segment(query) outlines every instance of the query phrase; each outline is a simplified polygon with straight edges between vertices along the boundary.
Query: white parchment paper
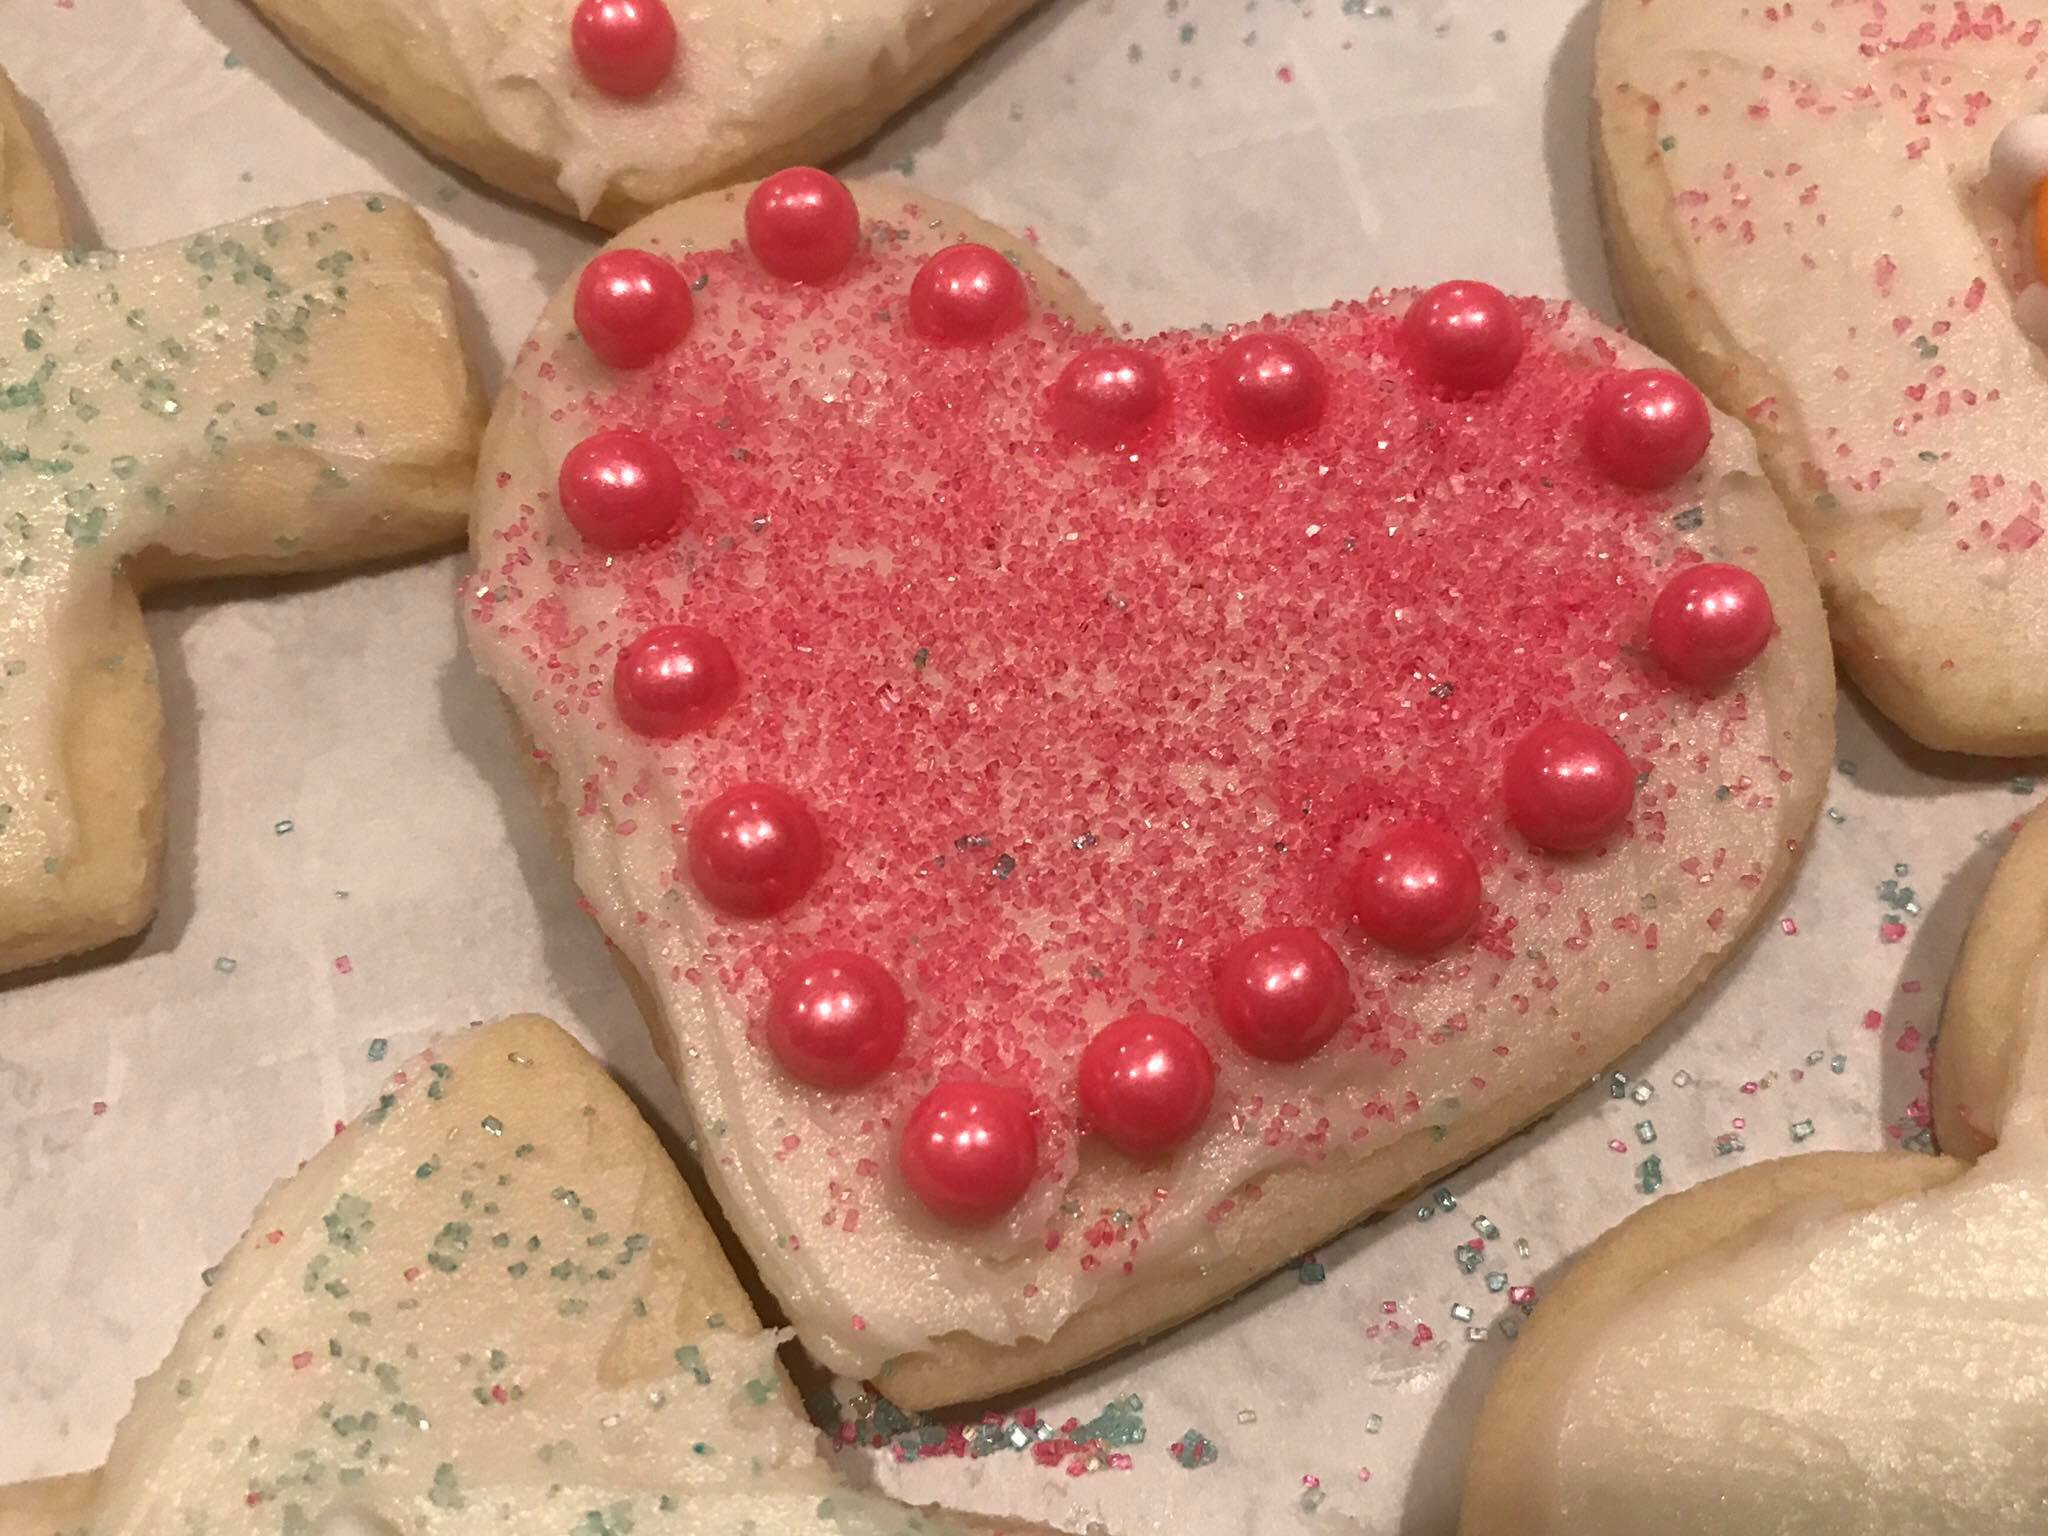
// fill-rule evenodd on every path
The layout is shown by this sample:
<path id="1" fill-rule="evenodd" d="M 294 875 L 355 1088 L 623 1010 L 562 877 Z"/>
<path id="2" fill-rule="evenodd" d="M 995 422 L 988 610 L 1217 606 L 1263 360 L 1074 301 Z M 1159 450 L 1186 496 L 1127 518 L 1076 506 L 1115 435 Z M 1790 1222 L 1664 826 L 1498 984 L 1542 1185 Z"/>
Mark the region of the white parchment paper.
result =
<path id="1" fill-rule="evenodd" d="M 385 1069 L 368 1058 L 377 1037 L 395 1059 L 463 1021 L 526 1008 L 555 1013 L 594 1046 L 672 1132 L 677 1100 L 529 802 L 497 702 L 462 654 L 451 596 L 463 563 L 450 559 L 341 582 L 192 591 L 153 609 L 169 716 L 169 870 L 162 916 L 126 951 L 0 987 L 0 1481 L 96 1465 L 139 1373 L 152 1369 L 260 1194 L 360 1107 Z M 1593 1083 L 1552 1120 L 1447 1182 L 1447 1198 L 1357 1232 L 1207 1318 L 1043 1394 L 1030 1404 L 1054 1424 L 1135 1392 L 1149 1434 L 1124 1467 L 1006 1452 L 972 1459 L 847 1452 L 842 1468 L 912 1497 L 1117 1531 L 1446 1533 L 1472 1416 L 1515 1324 L 1578 1248 L 1644 1202 L 1644 1160 L 1658 1156 L 1664 1193 L 1758 1157 L 1911 1140 L 1943 983 L 2007 829 L 2035 800 L 2026 768 L 1914 753 L 1846 695 L 1839 770 L 1798 884 L 1737 964 L 1623 1065 L 1628 1084 Z M 960 78 L 896 122 L 855 165 L 902 173 L 1036 239 L 1139 329 L 1283 312 L 1389 284 L 1470 275 L 1609 307 L 1585 159 L 1592 14 L 1583 0 L 1052 0 Z M 236 0 L 0 0 L 0 59 L 43 115 L 93 235 L 115 247 L 163 240 L 266 207 L 349 190 L 388 189 L 424 207 L 454 254 L 488 376 L 593 244 L 585 231 L 507 203 L 433 161 L 298 61 Z M 1214 1464 L 1186 1470 L 1169 1451 L 1193 1427 L 1216 1445 Z M 1469 1275 L 1456 1250 L 1478 1236 L 1485 1249 Z"/>

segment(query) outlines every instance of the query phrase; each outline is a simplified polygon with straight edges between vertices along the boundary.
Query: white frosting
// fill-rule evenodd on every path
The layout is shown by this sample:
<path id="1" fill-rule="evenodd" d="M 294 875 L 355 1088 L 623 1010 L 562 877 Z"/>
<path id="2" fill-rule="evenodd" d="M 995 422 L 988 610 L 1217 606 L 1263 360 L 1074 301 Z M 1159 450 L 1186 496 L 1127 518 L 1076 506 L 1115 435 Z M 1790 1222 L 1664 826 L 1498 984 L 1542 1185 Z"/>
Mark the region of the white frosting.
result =
<path id="1" fill-rule="evenodd" d="M 1607 1319 L 1598 1343 L 1578 1360 L 1561 1398 L 1555 1503 L 1543 1528 L 1595 1536 L 1805 1536 L 1841 1531 L 1863 1536 L 2035 1536 L 2048 1520 L 2048 1278 L 2034 1258 L 2048 1242 L 2048 1051 L 2023 1051 L 1998 1147 L 1963 1177 L 1929 1192 L 1852 1215 L 1816 1208 L 1785 1213 L 1776 1232 L 1729 1255 L 1692 1260 Z M 2048 968 L 2037 964 L 2027 1030 L 2048 1030 Z"/>
<path id="2" fill-rule="evenodd" d="M 556 166 L 561 191 L 586 216 L 614 186 L 643 203 L 659 204 L 798 135 L 834 111 L 858 108 L 878 68 L 898 74 L 910 64 L 911 32 L 948 8 L 917 0 L 668 0 L 681 41 L 673 79 L 647 98 L 623 101 L 600 92 L 583 77 L 570 48 L 570 22 L 578 0 L 404 0 L 379 6 L 382 26 L 419 36 L 454 62 L 463 88 L 495 132 L 516 148 Z"/>
<path id="3" fill-rule="evenodd" d="M 463 1536 L 511 1531 L 543 1536 L 703 1536 L 947 1532 L 946 1523 L 840 1486 L 775 1366 L 779 1336 L 690 1311 L 691 1300 L 732 1290 L 715 1245 L 634 1108 L 553 1028 L 513 1022 L 450 1043 L 444 1063 L 409 1068 L 411 1082 L 270 1195 L 120 1432 L 83 1527 L 94 1536 L 214 1529 L 226 1518 L 249 1536 Z"/>
<path id="4" fill-rule="evenodd" d="M 407 414 L 413 395 L 391 386 L 381 367 L 401 342 L 415 348 L 425 377 L 456 354 L 445 283 L 417 255 L 423 244 L 414 216 L 373 199 L 333 200 L 127 255 L 56 253 L 29 247 L 0 230 L 0 890 L 28 898 L 75 855 L 79 821 L 65 775 L 65 693 L 80 666 L 148 668 L 147 655 L 103 654 L 114 578 L 126 559 L 153 547 L 208 561 L 291 563 L 296 552 L 344 553 L 391 514 L 365 478 L 383 464 L 452 465 L 468 423 Z M 376 355 L 387 328 L 393 351 Z"/>

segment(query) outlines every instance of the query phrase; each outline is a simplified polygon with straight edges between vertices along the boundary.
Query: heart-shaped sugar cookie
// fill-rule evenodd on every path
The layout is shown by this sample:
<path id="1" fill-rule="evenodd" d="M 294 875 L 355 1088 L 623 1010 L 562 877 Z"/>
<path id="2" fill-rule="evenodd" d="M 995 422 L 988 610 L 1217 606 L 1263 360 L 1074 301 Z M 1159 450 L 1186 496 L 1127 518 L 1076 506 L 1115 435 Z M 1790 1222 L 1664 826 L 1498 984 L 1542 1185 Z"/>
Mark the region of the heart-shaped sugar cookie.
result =
<path id="1" fill-rule="evenodd" d="M 1029 0 L 586 0 L 252 0 L 299 51 L 385 112 L 426 146 L 510 192 L 615 229 L 686 194 L 803 161 L 829 159 L 853 147 L 896 111 L 942 80 L 1030 5 Z"/>
<path id="2" fill-rule="evenodd" d="M 1740 434 L 1638 349 L 1576 311 L 1467 286 L 1370 299 L 1241 330 L 1112 343 L 1075 287 L 1017 241 L 914 193 L 799 172 L 674 207 L 635 229 L 553 304 L 518 357 L 483 451 L 469 635 L 551 777 L 591 907 L 642 981 L 724 1208 L 810 1349 L 913 1406 L 983 1395 L 1051 1374 L 1194 1313 L 1538 1116 L 1673 1010 L 1767 907 L 1812 817 L 1831 745 L 1832 673 L 1805 559 Z"/>

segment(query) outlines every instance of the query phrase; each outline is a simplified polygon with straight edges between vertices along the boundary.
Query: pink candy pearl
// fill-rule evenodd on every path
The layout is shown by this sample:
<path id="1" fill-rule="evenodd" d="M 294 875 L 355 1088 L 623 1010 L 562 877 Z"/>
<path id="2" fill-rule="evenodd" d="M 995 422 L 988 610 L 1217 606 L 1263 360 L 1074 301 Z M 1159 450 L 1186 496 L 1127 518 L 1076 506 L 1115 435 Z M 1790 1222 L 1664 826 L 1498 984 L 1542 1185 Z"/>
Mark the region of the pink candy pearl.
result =
<path id="1" fill-rule="evenodd" d="M 677 28 L 664 0 L 581 0 L 571 22 L 571 47 L 582 73 L 598 90 L 623 99 L 637 99 L 651 94 L 671 78 L 678 50 Z"/>
<path id="2" fill-rule="evenodd" d="M 1135 347 L 1109 344 L 1091 347 L 1074 358 L 1061 373 L 1053 389 L 1053 414 L 1056 427 L 1064 434 L 1090 446 L 1108 448 L 1127 444 L 1142 434 L 1160 416 L 1167 392 L 1162 367 L 1148 354 Z"/>
<path id="3" fill-rule="evenodd" d="M 704 728 L 728 708 L 738 691 L 738 673 L 730 650 L 716 635 L 690 625 L 670 624 L 650 629 L 620 651 L 614 670 L 614 696 L 621 718 L 635 733 L 652 738 L 670 738 Z"/>
<path id="4" fill-rule="evenodd" d="M 557 487 L 565 516 L 585 539 L 604 550 L 622 551 L 647 543 L 669 533 L 689 511 L 692 496 L 673 458 L 655 439 L 636 431 L 616 429 L 599 432 L 576 445 L 564 459 Z"/>
<path id="5" fill-rule="evenodd" d="M 1692 471 L 1704 456 L 1712 438 L 1710 409 L 1698 389 L 1679 375 L 1659 368 L 1610 373 L 1595 389 L 1582 422 L 1586 450 L 1595 467 L 1612 480 L 1634 490 L 1667 489 Z"/>
<path id="6" fill-rule="evenodd" d="M 1312 428 L 1321 420 L 1328 398 L 1327 374 L 1319 358 L 1303 343 L 1276 333 L 1256 333 L 1237 338 L 1224 346 L 1212 366 L 1211 387 L 1216 406 L 1228 424 L 1248 438 L 1273 441 Z"/>
<path id="7" fill-rule="evenodd" d="M 679 343 L 691 328 L 694 308 L 688 281 L 674 264 L 645 251 L 630 249 L 604 252 L 587 264 L 578 284 L 573 313 L 579 334 L 597 357 L 611 367 L 630 370 L 645 367 Z"/>
<path id="8" fill-rule="evenodd" d="M 750 197 L 744 214 L 748 248 L 769 272 L 787 281 L 820 282 L 840 274 L 850 262 L 861 238 L 856 202 L 844 184 L 822 170 L 798 166 L 763 180 Z"/>
<path id="9" fill-rule="evenodd" d="M 1713 687 L 1734 678 L 1762 653 L 1774 630 L 1774 613 L 1764 584 L 1751 572 L 1730 564 L 1709 563 L 1691 566 L 1672 577 L 1655 601 L 1649 620 L 1649 647 L 1659 664 L 1674 677 L 1693 686 Z"/>
<path id="10" fill-rule="evenodd" d="M 1450 281 L 1419 294 L 1402 321 L 1402 336 L 1412 367 L 1427 382 L 1454 392 L 1466 393 L 1495 388 L 1509 377 L 1522 357 L 1525 337 L 1521 319 L 1513 303 L 1496 287 L 1477 281 Z"/>
<path id="11" fill-rule="evenodd" d="M 949 247 L 932 256 L 914 277 L 910 295 L 910 317 L 916 330 L 930 340 L 952 344 L 985 342 L 1024 320 L 1028 303 L 1024 279 L 1004 256 L 983 244 L 964 243 Z"/>

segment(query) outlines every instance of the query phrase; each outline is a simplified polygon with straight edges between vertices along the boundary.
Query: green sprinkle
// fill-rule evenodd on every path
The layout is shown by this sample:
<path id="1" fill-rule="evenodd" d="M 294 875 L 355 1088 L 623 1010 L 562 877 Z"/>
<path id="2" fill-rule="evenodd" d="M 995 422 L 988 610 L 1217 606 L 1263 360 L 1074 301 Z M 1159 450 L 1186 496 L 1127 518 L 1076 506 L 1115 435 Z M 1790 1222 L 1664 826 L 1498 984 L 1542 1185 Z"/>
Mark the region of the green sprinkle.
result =
<path id="1" fill-rule="evenodd" d="M 367 1059 L 372 1062 L 382 1062 L 386 1057 L 389 1042 L 383 1037 L 376 1037 L 369 1042 L 367 1050 Z"/>
<path id="2" fill-rule="evenodd" d="M 1637 1187 L 1644 1196 L 1654 1195 L 1661 1187 L 1663 1182 L 1663 1171 L 1660 1157 L 1653 1154 L 1642 1161 L 1637 1168 Z"/>
<path id="3" fill-rule="evenodd" d="M 1810 1119 L 1794 1122 L 1790 1127 L 1790 1134 L 1795 1143 L 1803 1142 L 1811 1137 L 1815 1130 L 1814 1123 Z"/>

